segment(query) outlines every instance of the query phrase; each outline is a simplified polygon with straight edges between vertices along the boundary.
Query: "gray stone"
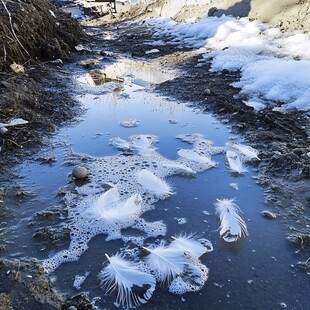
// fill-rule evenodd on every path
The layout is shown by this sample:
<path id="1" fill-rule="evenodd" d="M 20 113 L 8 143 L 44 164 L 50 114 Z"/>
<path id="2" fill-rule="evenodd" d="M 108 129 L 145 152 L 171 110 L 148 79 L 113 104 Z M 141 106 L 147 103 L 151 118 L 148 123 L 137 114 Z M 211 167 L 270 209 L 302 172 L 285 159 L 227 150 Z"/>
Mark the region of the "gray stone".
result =
<path id="1" fill-rule="evenodd" d="M 204 95 L 207 96 L 211 96 L 212 94 L 211 90 L 207 88 L 206 88 L 204 92 Z"/>
<path id="2" fill-rule="evenodd" d="M 260 213 L 265 217 L 269 219 L 275 219 L 277 218 L 276 214 L 273 213 L 269 211 L 265 210 Z"/>
<path id="3" fill-rule="evenodd" d="M 0 130 L 1 134 L 4 134 L 9 130 L 5 127 L 1 127 Z"/>
<path id="4" fill-rule="evenodd" d="M 77 166 L 73 169 L 72 174 L 72 176 L 77 179 L 82 179 L 87 177 L 88 176 L 88 172 L 87 168 L 86 168 L 82 166 Z"/>

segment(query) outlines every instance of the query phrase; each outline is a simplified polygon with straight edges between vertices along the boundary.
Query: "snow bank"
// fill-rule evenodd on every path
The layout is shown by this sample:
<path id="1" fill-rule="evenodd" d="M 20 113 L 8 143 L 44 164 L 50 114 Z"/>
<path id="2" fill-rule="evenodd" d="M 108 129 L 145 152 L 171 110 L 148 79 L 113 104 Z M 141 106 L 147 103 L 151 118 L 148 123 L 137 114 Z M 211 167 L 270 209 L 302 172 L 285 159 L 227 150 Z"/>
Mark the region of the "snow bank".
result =
<path id="1" fill-rule="evenodd" d="M 148 19 L 147 24 L 158 29 L 154 36 L 155 40 L 164 36 L 171 38 L 170 43 L 183 47 L 188 47 L 196 49 L 203 56 L 198 65 L 203 67 L 205 63 L 210 63 L 212 71 L 220 71 L 226 69 L 232 71 L 241 70 L 241 81 L 232 85 L 241 88 L 240 95 L 246 95 L 248 100 L 260 104 L 255 104 L 256 109 L 263 108 L 267 102 L 274 101 L 283 104 L 279 110 L 284 111 L 295 108 L 306 111 L 310 110 L 310 34 L 296 33 L 282 33 L 279 29 L 271 28 L 266 24 L 244 18 L 237 19 L 231 16 L 223 16 L 219 18 L 206 16 L 197 21 L 190 20 L 178 24 L 170 19 Z"/>
<path id="2" fill-rule="evenodd" d="M 285 102 L 287 104 L 278 110 L 285 112 L 287 109 L 296 108 L 302 110 L 310 110 L 310 61 L 298 61 L 282 59 L 268 59 L 270 60 L 256 61 L 242 68 L 242 77 L 240 81 L 241 82 L 233 83 L 233 86 L 242 88 L 241 93 L 252 96 L 254 95 L 263 97 L 269 100 Z"/>

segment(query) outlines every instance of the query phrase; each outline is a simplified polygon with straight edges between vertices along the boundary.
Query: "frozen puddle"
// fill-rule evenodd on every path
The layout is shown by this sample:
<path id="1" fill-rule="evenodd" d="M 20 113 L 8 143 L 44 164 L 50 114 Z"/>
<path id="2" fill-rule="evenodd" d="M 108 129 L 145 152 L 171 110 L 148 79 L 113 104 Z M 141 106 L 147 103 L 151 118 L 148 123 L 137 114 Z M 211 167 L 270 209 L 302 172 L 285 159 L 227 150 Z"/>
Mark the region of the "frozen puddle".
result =
<path id="1" fill-rule="evenodd" d="M 244 145 L 228 126 L 220 123 L 210 115 L 151 92 L 149 85 L 173 78 L 174 74 L 152 66 L 148 63 L 126 60 L 107 67 L 103 71 L 112 81 L 98 84 L 88 83 L 85 73 L 76 77 L 77 98 L 87 109 L 82 120 L 74 127 L 65 128 L 54 138 L 54 148 L 46 150 L 46 154 L 55 154 L 58 159 L 54 165 L 41 165 L 34 161 L 25 162 L 18 171 L 25 179 L 20 183 L 38 195 L 24 203 L 24 213 L 30 218 L 36 212 L 56 204 L 67 211 L 67 216 L 59 217 L 56 221 L 47 217 L 39 224 L 54 227 L 65 225 L 70 231 L 70 240 L 61 244 L 43 244 L 15 231 L 10 233 L 15 242 L 22 242 L 27 245 L 18 255 L 33 256 L 41 260 L 43 267 L 54 279 L 57 287 L 73 295 L 87 290 L 100 309 L 113 309 L 117 305 L 126 308 L 141 304 L 147 309 L 280 309 L 284 304 L 290 309 L 306 308 L 309 302 L 308 289 L 309 275 L 291 265 L 295 258 L 285 240 L 282 228 L 278 221 L 268 221 L 259 214 L 266 208 L 262 190 L 256 185 L 251 165 L 259 156 L 256 151 Z M 89 175 L 85 182 L 74 182 L 69 174 L 75 164 L 88 167 Z M 22 221 L 15 226 L 33 232 L 33 228 Z M 122 126 L 121 121 L 125 121 L 136 126 Z M 113 284 L 116 280 L 118 284 L 113 294 Z"/>

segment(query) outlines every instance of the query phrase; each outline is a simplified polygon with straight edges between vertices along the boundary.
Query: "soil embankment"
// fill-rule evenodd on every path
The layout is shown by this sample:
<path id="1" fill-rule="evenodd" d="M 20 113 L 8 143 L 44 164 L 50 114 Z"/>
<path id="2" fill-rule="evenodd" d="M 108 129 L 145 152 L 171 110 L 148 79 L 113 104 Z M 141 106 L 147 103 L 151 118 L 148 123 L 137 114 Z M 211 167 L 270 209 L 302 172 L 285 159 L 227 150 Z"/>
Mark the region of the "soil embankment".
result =
<path id="1" fill-rule="evenodd" d="M 82 29 L 76 21 L 46 0 L 9 1 L 5 0 L 0 2 L 0 123 L 8 123 L 11 119 L 22 118 L 30 122 L 25 126 L 13 126 L 4 134 L 0 134 L 0 140 L 2 163 L 7 154 L 12 155 L 12 150 L 19 151 L 23 148 L 38 144 L 42 139 L 41 129 L 53 131 L 55 126 L 72 115 L 72 111 L 68 108 L 72 105 L 71 100 L 66 94 L 66 86 L 63 82 L 61 77 L 51 79 L 52 74 L 63 61 L 69 59 L 74 48 L 84 36 Z M 11 67 L 14 62 L 18 65 L 16 69 Z"/>
<path id="2" fill-rule="evenodd" d="M 35 60 L 43 59 L 48 60 L 60 59 L 65 60 L 70 58 L 70 54 L 75 45 L 77 45 L 82 35 L 82 31 L 77 22 L 58 8 L 46 0 L 16 1 L 9 1 L 5 0 L 0 3 L 0 65 L 0 69 L 8 68 L 12 63 L 25 64 L 29 65 Z"/>

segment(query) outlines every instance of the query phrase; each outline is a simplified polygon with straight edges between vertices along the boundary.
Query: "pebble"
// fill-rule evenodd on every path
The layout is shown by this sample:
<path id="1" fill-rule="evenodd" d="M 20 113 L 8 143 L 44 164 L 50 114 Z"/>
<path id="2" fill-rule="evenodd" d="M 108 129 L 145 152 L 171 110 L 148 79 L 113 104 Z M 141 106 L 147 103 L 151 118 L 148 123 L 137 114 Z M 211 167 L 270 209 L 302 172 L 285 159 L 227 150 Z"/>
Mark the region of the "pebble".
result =
<path id="1" fill-rule="evenodd" d="M 269 211 L 265 210 L 260 213 L 265 217 L 269 219 L 275 219 L 277 218 L 276 214 L 273 213 Z"/>
<path id="2" fill-rule="evenodd" d="M 177 120 L 173 119 L 170 119 L 168 120 L 170 124 L 177 124 Z"/>
<path id="3" fill-rule="evenodd" d="M 79 310 L 74 306 L 70 306 L 68 310 Z"/>
<path id="4" fill-rule="evenodd" d="M 73 169 L 72 174 L 72 176 L 77 179 L 82 179 L 86 177 L 87 177 L 88 173 L 88 172 L 87 168 L 86 168 L 82 166 L 77 166 Z"/>
<path id="5" fill-rule="evenodd" d="M 212 93 L 210 89 L 206 88 L 204 92 L 204 95 L 208 96 L 212 95 Z"/>
<path id="6" fill-rule="evenodd" d="M 1 134 L 4 134 L 9 130 L 5 127 L 1 127 L 0 130 Z"/>

